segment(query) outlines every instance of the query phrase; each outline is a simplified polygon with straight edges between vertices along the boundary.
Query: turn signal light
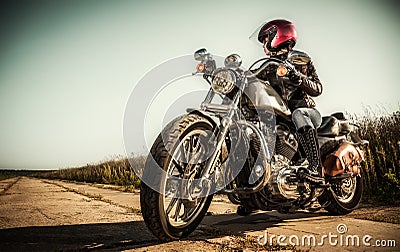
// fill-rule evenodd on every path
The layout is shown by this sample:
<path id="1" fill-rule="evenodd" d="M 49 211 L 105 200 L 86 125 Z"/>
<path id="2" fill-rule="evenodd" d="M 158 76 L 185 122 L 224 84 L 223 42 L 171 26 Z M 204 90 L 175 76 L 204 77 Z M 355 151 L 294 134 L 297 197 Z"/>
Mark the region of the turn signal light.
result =
<path id="1" fill-rule="evenodd" d="M 199 63 L 196 68 L 196 70 L 198 73 L 202 73 L 204 71 L 205 67 L 205 65 L 201 63 Z"/>
<path id="2" fill-rule="evenodd" d="M 288 71 L 286 67 L 281 65 L 277 67 L 277 75 L 280 77 L 282 77 L 286 75 Z"/>

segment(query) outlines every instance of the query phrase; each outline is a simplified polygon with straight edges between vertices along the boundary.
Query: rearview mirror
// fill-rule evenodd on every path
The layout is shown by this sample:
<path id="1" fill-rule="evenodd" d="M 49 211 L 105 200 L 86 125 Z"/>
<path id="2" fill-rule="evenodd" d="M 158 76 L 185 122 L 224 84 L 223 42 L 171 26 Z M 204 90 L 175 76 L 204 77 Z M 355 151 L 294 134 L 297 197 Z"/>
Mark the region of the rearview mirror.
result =
<path id="1" fill-rule="evenodd" d="M 198 50 L 194 53 L 194 57 L 196 61 L 201 61 L 207 58 L 209 54 L 205 48 L 202 48 Z"/>

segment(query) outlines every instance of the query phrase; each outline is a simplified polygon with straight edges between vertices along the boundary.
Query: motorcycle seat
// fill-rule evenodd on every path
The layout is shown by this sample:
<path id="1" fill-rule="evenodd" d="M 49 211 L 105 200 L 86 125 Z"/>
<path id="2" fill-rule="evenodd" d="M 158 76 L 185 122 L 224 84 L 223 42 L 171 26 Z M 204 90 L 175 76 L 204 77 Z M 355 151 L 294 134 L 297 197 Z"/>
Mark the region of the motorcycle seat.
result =
<path id="1" fill-rule="evenodd" d="M 322 117 L 322 122 L 319 128 L 317 129 L 318 135 L 326 137 L 335 137 L 339 135 L 340 128 L 340 124 L 338 119 L 336 117 L 332 116 L 324 116 L 326 117 Z"/>

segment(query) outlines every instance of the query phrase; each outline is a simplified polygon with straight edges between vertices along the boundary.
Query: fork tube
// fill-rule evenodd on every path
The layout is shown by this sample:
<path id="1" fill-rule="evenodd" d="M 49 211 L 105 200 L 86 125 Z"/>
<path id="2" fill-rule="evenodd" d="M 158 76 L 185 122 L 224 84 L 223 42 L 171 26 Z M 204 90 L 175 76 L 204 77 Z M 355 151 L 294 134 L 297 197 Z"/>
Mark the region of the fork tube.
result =
<path id="1" fill-rule="evenodd" d="M 206 166 L 206 167 L 203 173 L 204 177 L 209 178 L 213 167 L 222 147 L 223 141 L 224 141 L 229 128 L 232 122 L 233 111 L 231 111 L 228 116 L 222 119 L 221 121 L 222 127 L 219 132 L 216 142 L 216 145 L 214 150 L 211 156 L 208 160 Z"/>
<path id="2" fill-rule="evenodd" d="M 228 112 L 226 116 L 221 119 L 221 122 L 222 128 L 220 128 L 216 142 L 216 145 L 214 150 L 211 156 L 208 160 L 206 164 L 206 168 L 204 170 L 202 175 L 207 178 L 209 178 L 212 170 L 215 164 L 217 158 L 221 150 L 224 141 L 230 126 L 231 126 L 233 117 L 238 108 L 238 107 L 245 83 L 246 82 L 240 82 L 238 86 L 239 88 L 238 92 L 235 95 L 233 99 L 233 103 L 229 110 L 226 112 Z M 210 91 L 207 95 L 205 102 L 210 96 L 211 100 L 215 94 L 215 93 L 211 88 Z M 204 103 L 204 101 L 202 105 L 203 107 Z"/>
<path id="3" fill-rule="evenodd" d="M 229 129 L 232 123 L 232 119 L 236 110 L 237 110 L 238 104 L 240 100 L 240 94 L 238 94 L 242 92 L 239 91 L 234 98 L 234 103 L 233 105 L 227 114 L 227 116 L 221 119 L 221 126 L 222 126 L 219 131 L 216 141 L 216 145 L 214 150 L 211 156 L 208 160 L 205 168 L 203 174 L 206 178 L 209 178 L 213 167 L 214 167 L 216 159 L 217 158 L 219 154 L 226 136 Z"/>
<path id="4" fill-rule="evenodd" d="M 209 104 L 211 102 L 215 95 L 215 93 L 212 88 L 210 88 L 205 99 L 204 100 L 201 104 L 201 108 L 204 109 L 206 104 Z"/>

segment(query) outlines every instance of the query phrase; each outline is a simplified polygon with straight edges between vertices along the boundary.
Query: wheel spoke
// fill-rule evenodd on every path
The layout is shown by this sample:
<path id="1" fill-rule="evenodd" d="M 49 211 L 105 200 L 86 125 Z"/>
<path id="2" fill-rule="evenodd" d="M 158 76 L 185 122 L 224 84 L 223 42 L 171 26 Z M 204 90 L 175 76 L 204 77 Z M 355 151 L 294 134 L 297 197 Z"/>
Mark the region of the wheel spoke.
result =
<path id="1" fill-rule="evenodd" d="M 178 199 L 177 202 L 176 208 L 173 218 L 176 222 L 178 219 L 182 204 L 183 204 L 181 199 Z"/>
<path id="2" fill-rule="evenodd" d="M 191 136 L 189 139 L 185 140 L 182 144 L 182 148 L 180 149 L 182 154 L 185 158 L 185 167 L 181 166 L 181 170 L 182 168 L 184 174 L 184 178 L 189 178 L 193 176 L 193 174 L 195 174 L 197 170 L 195 169 L 197 165 L 196 165 L 200 159 L 201 155 L 201 153 L 199 153 L 200 149 L 200 147 L 199 149 L 200 144 L 197 137 L 196 141 L 196 136 Z M 183 154 L 182 151 L 186 151 Z"/>
<path id="3" fill-rule="evenodd" d="M 172 164 L 177 168 L 179 173 L 182 175 L 184 172 L 184 168 L 174 159 L 172 159 Z"/>
<path id="4" fill-rule="evenodd" d="M 186 164 L 187 162 L 188 164 L 190 156 L 189 158 L 190 153 L 189 148 L 190 150 L 190 141 L 189 139 L 185 139 L 182 143 L 182 148 L 184 160 L 184 161 Z"/>
<path id="5" fill-rule="evenodd" d="M 186 139 L 184 143 L 185 145 L 184 150 L 186 151 L 185 156 L 186 160 L 184 160 L 188 163 L 193 163 L 193 161 L 191 159 L 196 155 L 196 151 L 198 151 L 200 143 L 199 138 L 197 135 L 193 135 Z"/>
<path id="6" fill-rule="evenodd" d="M 182 142 L 179 148 L 180 148 L 181 160 L 183 163 L 188 164 L 189 162 L 189 158 L 188 154 L 189 152 L 187 150 L 188 146 L 186 145 L 188 145 L 187 140 L 186 140 Z"/>
<path id="7" fill-rule="evenodd" d="M 199 137 L 200 136 L 192 136 L 192 149 L 191 151 L 193 152 L 198 150 L 200 144 Z"/>
<path id="8" fill-rule="evenodd" d="M 184 205 L 184 211 L 181 218 L 182 219 L 184 220 L 188 218 L 189 214 L 188 215 L 188 210 Z"/>
<path id="9" fill-rule="evenodd" d="M 173 198 L 169 204 L 166 210 L 166 213 L 168 216 L 171 211 L 174 205 L 178 202 L 178 198 Z"/>

